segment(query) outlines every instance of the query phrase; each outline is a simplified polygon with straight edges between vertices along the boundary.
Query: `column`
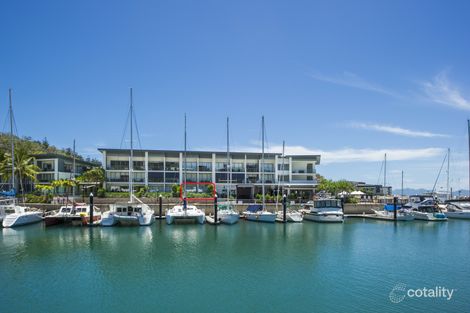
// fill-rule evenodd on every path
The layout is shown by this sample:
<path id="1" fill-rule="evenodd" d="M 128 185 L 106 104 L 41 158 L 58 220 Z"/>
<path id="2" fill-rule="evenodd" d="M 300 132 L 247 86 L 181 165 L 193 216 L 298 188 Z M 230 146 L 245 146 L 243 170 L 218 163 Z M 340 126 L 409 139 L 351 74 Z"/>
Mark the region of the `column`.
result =
<path id="1" fill-rule="evenodd" d="M 148 151 L 145 151 L 144 170 L 145 168 L 145 177 L 144 175 L 145 186 L 148 187 Z"/>
<path id="2" fill-rule="evenodd" d="M 216 183 L 216 154 L 214 153 L 212 153 L 212 182 L 215 183 Z"/>

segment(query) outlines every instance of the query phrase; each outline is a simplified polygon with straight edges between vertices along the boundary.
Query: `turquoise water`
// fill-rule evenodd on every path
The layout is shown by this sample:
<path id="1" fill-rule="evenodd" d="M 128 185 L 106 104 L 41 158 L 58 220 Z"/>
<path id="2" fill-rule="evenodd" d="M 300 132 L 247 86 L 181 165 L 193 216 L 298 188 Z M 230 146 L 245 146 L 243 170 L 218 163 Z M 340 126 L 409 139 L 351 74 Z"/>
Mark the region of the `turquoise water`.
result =
<path id="1" fill-rule="evenodd" d="M 186 225 L 167 225 L 158 222 L 151 227 L 131 228 L 91 228 L 53 227 L 46 229 L 40 224 L 14 229 L 0 229 L 0 312 L 264 312 L 408 312 L 412 310 L 431 312 L 470 312 L 470 221 L 450 221 L 446 223 L 413 222 L 396 224 L 390 222 L 350 219 L 342 225 L 305 222 L 301 224 L 265 224 L 242 221 L 234 226 Z M 406 298 L 398 304 L 390 302 L 389 295 L 396 283 L 406 284 L 407 288 L 433 288 L 438 286 L 457 289 L 450 300 L 439 298 Z"/>

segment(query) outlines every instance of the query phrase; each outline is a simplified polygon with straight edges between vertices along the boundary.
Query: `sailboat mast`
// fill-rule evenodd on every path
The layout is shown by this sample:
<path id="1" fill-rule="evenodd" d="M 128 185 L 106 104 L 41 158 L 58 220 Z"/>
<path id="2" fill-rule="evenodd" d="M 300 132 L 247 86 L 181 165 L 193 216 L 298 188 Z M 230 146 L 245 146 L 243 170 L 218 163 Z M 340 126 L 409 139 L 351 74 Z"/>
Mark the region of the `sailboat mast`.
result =
<path id="1" fill-rule="evenodd" d="M 76 151 L 75 138 L 73 141 L 73 161 L 71 175 L 73 179 L 75 179 L 76 165 L 76 159 L 75 155 Z M 75 186 L 73 186 L 72 189 L 72 194 L 74 198 L 75 196 Z"/>
<path id="2" fill-rule="evenodd" d="M 231 175 L 230 158 L 229 139 L 229 117 L 227 117 L 226 124 L 227 144 L 227 168 L 226 166 L 227 174 L 227 204 L 228 204 L 230 200 L 231 184 Z"/>
<path id="3" fill-rule="evenodd" d="M 384 159 L 384 192 L 385 190 L 386 185 L 386 181 L 387 165 L 387 155 L 385 152 Z"/>
<path id="4" fill-rule="evenodd" d="M 469 163 L 469 193 L 470 191 L 470 119 L 467 120 L 468 126 L 468 137 L 469 153 L 469 161 L 468 159 Z"/>
<path id="5" fill-rule="evenodd" d="M 186 113 L 184 116 L 184 160 L 183 167 L 184 165 L 183 178 L 183 201 L 185 211 L 187 207 L 186 198 L 186 186 L 187 180 L 186 182 L 187 160 L 187 130 Z"/>
<path id="6" fill-rule="evenodd" d="M 264 116 L 262 116 L 262 153 L 261 172 L 262 190 L 262 200 L 263 210 L 265 207 L 265 194 L 264 175 L 264 149 L 265 131 L 265 125 Z"/>
<path id="7" fill-rule="evenodd" d="M 450 185 L 449 181 L 450 173 L 450 148 L 448 148 L 447 157 L 447 191 L 446 189 L 447 197 L 446 195 L 447 200 L 450 200 Z"/>
<path id="8" fill-rule="evenodd" d="M 131 87 L 130 90 L 130 152 L 129 173 L 129 182 L 130 202 L 134 201 L 133 200 L 133 91 Z"/>
<path id="9" fill-rule="evenodd" d="M 404 191 L 404 186 L 403 188 L 404 184 L 403 185 L 404 177 L 404 173 L 402 169 L 401 174 L 401 197 L 403 201 Z"/>
<path id="10" fill-rule="evenodd" d="M 10 123 L 10 127 L 11 147 L 12 169 L 11 178 L 12 189 L 16 188 L 15 187 L 15 161 L 14 163 L 15 157 L 14 143 L 13 126 L 13 119 L 12 100 L 12 90 L 10 87 L 9 92 L 9 107 Z"/>

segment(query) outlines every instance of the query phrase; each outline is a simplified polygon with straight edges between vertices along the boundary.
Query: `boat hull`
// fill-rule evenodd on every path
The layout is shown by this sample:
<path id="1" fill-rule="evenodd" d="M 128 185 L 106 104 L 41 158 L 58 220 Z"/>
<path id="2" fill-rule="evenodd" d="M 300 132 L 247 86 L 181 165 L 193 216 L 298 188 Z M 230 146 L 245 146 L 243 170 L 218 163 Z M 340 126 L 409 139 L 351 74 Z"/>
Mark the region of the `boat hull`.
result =
<path id="1" fill-rule="evenodd" d="M 446 215 L 448 218 L 455 219 L 470 219 L 470 211 L 468 212 L 447 212 Z"/>
<path id="2" fill-rule="evenodd" d="M 296 223 L 304 221 L 303 220 L 303 215 L 299 212 L 286 212 L 286 222 L 292 222 Z M 277 220 L 283 222 L 283 217 L 284 219 L 283 212 L 281 211 L 279 211 L 277 215 Z"/>
<path id="3" fill-rule="evenodd" d="M 245 219 L 249 221 L 261 222 L 268 223 L 274 223 L 276 220 L 277 216 L 276 214 L 267 212 L 259 213 L 245 212 Z"/>
<path id="4" fill-rule="evenodd" d="M 232 225 L 238 222 L 240 218 L 240 215 L 236 213 L 232 213 L 228 214 L 221 214 L 219 218 L 220 222 L 225 224 Z"/>
<path id="5" fill-rule="evenodd" d="M 15 213 L 8 215 L 3 219 L 2 223 L 3 227 L 7 228 L 12 227 L 16 227 L 35 223 L 39 222 L 43 220 L 42 213 L 40 212 L 29 212 L 25 213 Z"/>
<path id="6" fill-rule="evenodd" d="M 344 216 L 341 214 L 325 214 L 309 213 L 305 213 L 303 217 L 305 220 L 317 222 L 326 223 L 343 223 L 344 221 Z"/>
<path id="7" fill-rule="evenodd" d="M 413 215 L 416 220 L 433 221 L 447 221 L 447 216 L 442 213 L 435 214 L 435 213 L 415 212 L 410 213 Z"/>
<path id="8" fill-rule="evenodd" d="M 187 214 L 187 215 L 167 214 L 165 218 L 167 224 L 180 223 L 191 223 L 204 224 L 205 219 L 205 215 L 199 215 L 201 214 L 195 215 Z"/>

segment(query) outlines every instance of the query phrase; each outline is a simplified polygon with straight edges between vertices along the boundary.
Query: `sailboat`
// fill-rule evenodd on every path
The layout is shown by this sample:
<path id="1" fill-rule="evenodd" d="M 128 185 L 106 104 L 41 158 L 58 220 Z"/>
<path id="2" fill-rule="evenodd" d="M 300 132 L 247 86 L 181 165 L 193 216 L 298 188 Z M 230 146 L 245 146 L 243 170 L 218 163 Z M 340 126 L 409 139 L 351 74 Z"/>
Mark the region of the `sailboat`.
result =
<path id="1" fill-rule="evenodd" d="M 33 211 L 26 207 L 17 205 L 14 197 L 16 196 L 15 185 L 15 153 L 13 130 L 13 113 L 12 104 L 11 89 L 9 89 L 9 106 L 10 126 L 11 148 L 12 171 L 11 176 L 11 189 L 8 194 L 14 198 L 4 199 L 0 205 L 0 217 L 2 220 L 2 227 L 13 227 L 30 224 L 42 221 L 42 217 L 43 213 L 39 211 Z"/>
<path id="2" fill-rule="evenodd" d="M 395 206 L 384 204 L 383 210 L 374 210 L 374 218 L 384 220 L 395 221 L 395 216 L 393 211 Z M 407 211 L 398 206 L 396 214 L 396 221 L 412 221 L 415 217 Z M 384 197 L 385 199 L 386 177 L 387 154 L 385 152 L 384 159 L 384 182 L 383 189 Z"/>
<path id="3" fill-rule="evenodd" d="M 110 205 L 110 210 L 102 214 L 101 225 L 104 226 L 112 226 L 116 225 L 127 226 L 148 226 L 154 223 L 154 210 L 144 203 L 133 194 L 133 119 L 133 98 L 132 87 L 130 90 L 130 147 L 129 170 L 129 188 L 130 198 L 128 203 L 116 203 Z"/>
<path id="4" fill-rule="evenodd" d="M 446 211 L 446 217 L 454 219 L 470 219 L 470 203 L 467 201 L 464 202 L 460 201 L 453 201 L 449 197 L 449 201 L 447 202 Z M 468 137 L 469 155 L 469 173 L 470 171 L 470 120 L 467 120 Z M 448 164 L 448 177 L 449 175 L 449 162 Z M 449 192 L 449 187 L 447 187 L 449 196 L 451 194 Z M 470 186 L 470 174 L 469 176 L 469 188 Z M 449 176 L 446 180 L 449 181 Z M 470 192 L 470 187 L 469 190 Z"/>
<path id="5" fill-rule="evenodd" d="M 303 215 L 299 212 L 295 210 L 287 210 L 286 213 L 286 222 L 302 222 L 303 218 Z M 277 211 L 277 221 L 285 222 L 284 221 L 284 213 L 282 209 L 281 211 Z M 278 200 L 280 192 L 280 186 L 282 181 L 283 180 L 278 178 L 278 186 L 276 200 L 276 210 L 278 205 Z M 283 141 L 282 162 L 282 171 L 284 171 L 285 151 L 285 142 Z M 285 175 L 281 175 L 282 178 Z"/>
<path id="6" fill-rule="evenodd" d="M 197 223 L 202 224 L 205 222 L 205 213 L 194 205 L 187 205 L 187 192 L 186 188 L 187 182 L 186 178 L 187 176 L 187 143 L 186 120 L 186 114 L 184 117 L 184 158 L 183 185 L 183 205 L 176 205 L 170 209 L 167 210 L 165 218 L 167 224 L 171 224 L 181 222 Z"/>
<path id="7" fill-rule="evenodd" d="M 227 116 L 227 123 L 226 121 L 227 129 L 227 199 L 226 203 L 222 203 L 218 205 L 217 210 L 217 214 L 218 220 L 222 223 L 231 225 L 236 223 L 239 221 L 240 217 L 239 213 L 233 209 L 233 207 L 230 201 L 231 183 L 231 173 L 230 160 L 229 137 L 229 119 Z M 215 217 L 212 216 L 206 216 L 206 218 L 209 221 Z"/>
<path id="8" fill-rule="evenodd" d="M 265 199 L 265 188 L 264 165 L 264 150 L 265 130 L 264 115 L 262 118 L 262 149 L 261 172 L 262 197 L 262 205 L 253 204 L 255 205 L 249 205 L 244 214 L 246 220 L 250 221 L 265 222 L 274 223 L 276 220 L 277 214 L 270 212 L 266 210 Z"/>

